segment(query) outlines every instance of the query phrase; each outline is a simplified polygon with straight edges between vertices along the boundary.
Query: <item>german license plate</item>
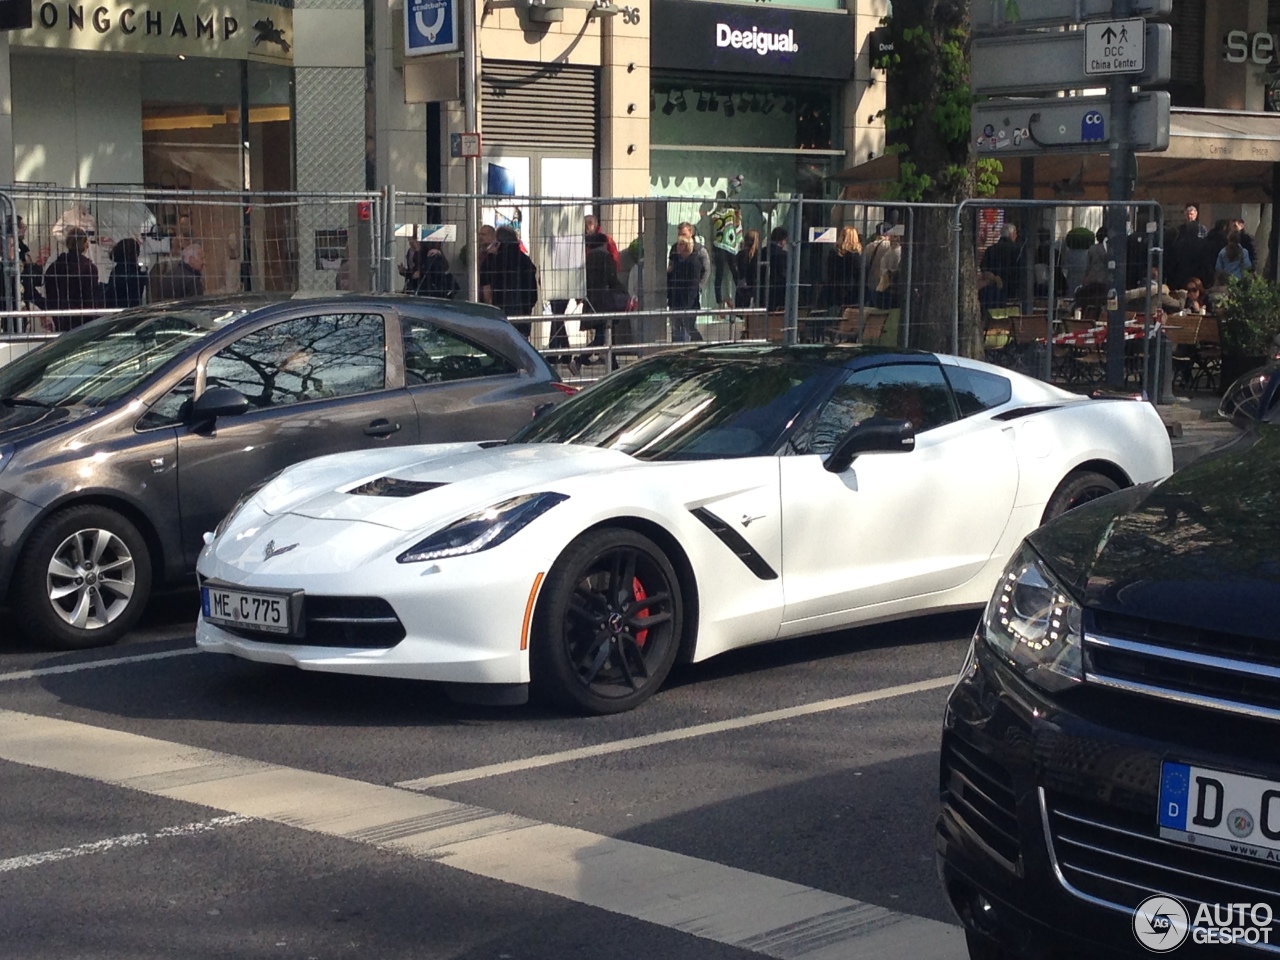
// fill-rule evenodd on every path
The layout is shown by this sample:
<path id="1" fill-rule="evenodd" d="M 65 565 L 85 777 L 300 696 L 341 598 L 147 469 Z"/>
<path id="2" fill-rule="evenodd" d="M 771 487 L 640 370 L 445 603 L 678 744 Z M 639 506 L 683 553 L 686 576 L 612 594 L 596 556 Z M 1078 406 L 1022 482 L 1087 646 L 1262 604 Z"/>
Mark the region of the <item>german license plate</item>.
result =
<path id="1" fill-rule="evenodd" d="M 226 588 L 214 585 L 203 585 L 201 589 L 202 612 L 205 619 L 210 622 L 271 633 L 291 634 L 293 626 L 290 621 L 290 596 L 286 594 L 272 594 Z"/>
<path id="2" fill-rule="evenodd" d="M 1280 864 L 1280 782 L 1167 761 L 1163 763 L 1159 800 L 1159 830 L 1162 838 Z"/>

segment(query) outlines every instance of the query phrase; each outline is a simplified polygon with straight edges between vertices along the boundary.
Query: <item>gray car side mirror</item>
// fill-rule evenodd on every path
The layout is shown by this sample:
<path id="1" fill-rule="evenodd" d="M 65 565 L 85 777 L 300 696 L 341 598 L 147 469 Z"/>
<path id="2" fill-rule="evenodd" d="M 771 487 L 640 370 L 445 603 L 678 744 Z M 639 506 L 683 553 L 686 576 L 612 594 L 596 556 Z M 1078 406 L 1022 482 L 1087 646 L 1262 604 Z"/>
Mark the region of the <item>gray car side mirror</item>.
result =
<path id="1" fill-rule="evenodd" d="M 235 416 L 245 413 L 250 407 L 250 403 L 244 394 L 234 388 L 223 386 L 214 386 L 208 388 L 193 402 L 188 419 L 193 422 L 209 421 L 224 416 Z"/>

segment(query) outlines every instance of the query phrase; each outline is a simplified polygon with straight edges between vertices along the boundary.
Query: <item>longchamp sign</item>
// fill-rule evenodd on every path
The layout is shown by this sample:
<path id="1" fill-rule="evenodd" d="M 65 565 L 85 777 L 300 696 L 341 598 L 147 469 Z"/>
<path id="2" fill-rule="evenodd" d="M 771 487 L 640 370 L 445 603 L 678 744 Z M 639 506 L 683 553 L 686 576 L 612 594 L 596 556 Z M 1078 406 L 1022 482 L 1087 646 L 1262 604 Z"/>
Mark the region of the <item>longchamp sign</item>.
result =
<path id="1" fill-rule="evenodd" d="M 210 2 L 175 0 L 92 0 L 88 2 L 32 0 L 32 23 L 29 29 L 12 31 L 9 38 L 12 46 L 161 55 L 175 55 L 263 61 L 284 64 L 292 64 L 293 0 L 217 0 Z"/>

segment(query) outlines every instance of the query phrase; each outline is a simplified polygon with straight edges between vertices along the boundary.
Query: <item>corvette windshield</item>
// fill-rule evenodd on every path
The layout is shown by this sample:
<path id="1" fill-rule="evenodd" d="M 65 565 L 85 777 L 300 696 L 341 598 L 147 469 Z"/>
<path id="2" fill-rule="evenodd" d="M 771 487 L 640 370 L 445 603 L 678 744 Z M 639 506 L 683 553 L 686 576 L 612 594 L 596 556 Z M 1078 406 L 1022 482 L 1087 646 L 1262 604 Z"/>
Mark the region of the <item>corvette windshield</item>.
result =
<path id="1" fill-rule="evenodd" d="M 575 443 L 616 449 L 646 461 L 760 456 L 772 453 L 790 425 L 817 391 L 838 372 L 832 367 L 784 358 L 739 356 L 730 358 L 701 354 L 657 358 L 616 373 L 522 429 L 510 442 L 517 443 Z"/>
<path id="2" fill-rule="evenodd" d="M 243 314 L 244 310 L 183 308 L 179 309 L 128 311 L 101 319 L 61 335 L 47 345 L 0 368 L 0 401 L 8 404 L 52 407 L 78 405 L 98 407 L 126 396 L 155 371 L 199 339 Z"/>

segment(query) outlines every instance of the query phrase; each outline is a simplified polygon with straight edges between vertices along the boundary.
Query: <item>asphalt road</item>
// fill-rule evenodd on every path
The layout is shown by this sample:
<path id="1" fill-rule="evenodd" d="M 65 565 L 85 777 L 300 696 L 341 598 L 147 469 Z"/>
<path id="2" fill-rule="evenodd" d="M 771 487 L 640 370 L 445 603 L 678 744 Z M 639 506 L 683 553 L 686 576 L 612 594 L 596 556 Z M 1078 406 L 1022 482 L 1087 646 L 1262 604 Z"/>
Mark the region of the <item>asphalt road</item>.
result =
<path id="1" fill-rule="evenodd" d="M 123 644 L 104 650 L 55 655 L 0 641 L 0 772 L 6 814 L 0 818 L 0 955 L 15 958 L 494 958 L 660 958 L 965 956 L 960 934 L 938 888 L 932 853 L 940 711 L 977 615 L 927 618 L 756 648 L 679 670 L 663 691 L 636 712 L 609 718 L 564 717 L 535 708 L 463 708 L 418 683 L 302 673 L 193 651 L 189 595 L 169 599 Z"/>

